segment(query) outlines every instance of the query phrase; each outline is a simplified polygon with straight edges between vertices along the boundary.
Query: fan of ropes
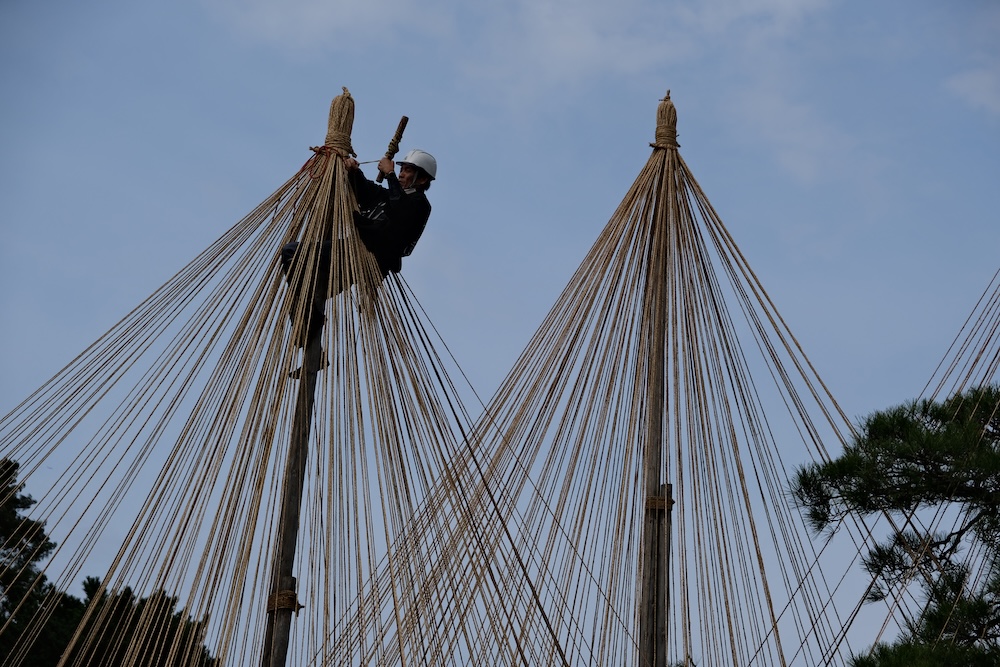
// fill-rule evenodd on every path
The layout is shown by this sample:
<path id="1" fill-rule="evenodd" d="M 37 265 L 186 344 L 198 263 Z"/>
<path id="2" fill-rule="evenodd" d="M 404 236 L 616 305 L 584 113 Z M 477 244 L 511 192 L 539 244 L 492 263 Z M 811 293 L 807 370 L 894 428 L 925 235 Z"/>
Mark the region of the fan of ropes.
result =
<path id="1" fill-rule="evenodd" d="M 448 475 L 467 477 L 471 497 L 492 501 L 491 492 L 503 489 L 507 521 L 480 523 L 475 531 L 452 529 L 449 544 L 416 529 L 401 536 L 398 547 L 433 539 L 439 550 L 496 553 L 485 567 L 479 605 L 490 605 L 487 585 L 509 581 L 501 607 L 488 618 L 517 618 L 510 631 L 535 644 L 532 661 L 485 646 L 475 655 L 501 664 L 776 665 L 842 664 L 851 650 L 849 639 L 867 583 L 849 575 L 869 534 L 863 524 L 852 525 L 836 536 L 816 541 L 789 500 L 787 486 L 792 467 L 810 460 L 827 460 L 829 447 L 839 450 L 852 429 L 678 153 L 675 109 L 668 95 L 660 104 L 653 152 L 613 216 L 467 437 L 479 456 L 457 460 Z M 444 566 L 423 595 L 438 600 L 453 582 Z M 346 648 L 336 643 L 334 655 L 344 657 Z"/>
<path id="2" fill-rule="evenodd" d="M 792 468 L 808 460 L 828 460 L 830 444 L 838 451 L 853 431 L 682 159 L 676 142 L 676 112 L 668 94 L 659 106 L 654 151 L 617 210 L 474 427 L 449 470 L 447 489 L 463 488 L 463 503 L 497 508 L 506 520 L 474 522 L 433 497 L 393 548 L 437 555 L 420 595 L 426 608 L 474 608 L 492 623 L 506 624 L 517 641 L 502 645 L 474 642 L 476 660 L 506 664 L 676 665 L 680 664 L 803 665 L 844 663 L 868 582 L 852 574 L 871 533 L 862 522 L 848 524 L 839 534 L 816 541 L 789 500 L 787 486 Z M 455 562 L 447 553 L 494 554 L 479 567 L 475 596 L 454 598 Z M 354 654 L 341 631 L 330 655 L 346 662 Z M 448 531 L 430 530 L 431 519 L 457 522 Z M 503 600 L 492 597 L 499 581 Z"/>
<path id="3" fill-rule="evenodd" d="M 490 510 L 465 506 L 461 487 L 448 488 L 450 466 L 469 445 L 461 436 L 472 424 L 453 384 L 454 363 L 438 355 L 429 323 L 406 284 L 394 273 L 383 279 L 375 260 L 356 236 L 352 216 L 357 207 L 342 158 L 350 154 L 355 102 L 346 89 L 331 103 L 327 140 L 286 183 L 0 422 L 1 456 L 19 462 L 25 484 L 39 500 L 30 513 L 59 545 L 42 572 L 55 588 L 31 620 L 16 651 L 0 658 L 0 665 L 19 665 L 30 652 L 33 639 L 59 603 L 55 590 L 70 590 L 98 564 L 104 591 L 169 592 L 192 618 L 205 620 L 203 636 L 178 636 L 179 645 L 163 647 L 174 664 L 194 664 L 202 641 L 221 665 L 334 663 L 322 657 L 331 638 L 349 644 L 358 664 L 382 664 L 433 651 L 437 663 L 468 664 L 461 643 L 490 630 L 478 607 L 467 614 L 475 629 L 464 631 L 462 613 L 442 621 L 443 609 L 427 608 L 426 621 L 404 612 L 427 605 L 416 598 L 436 547 L 433 540 L 389 558 L 387 551 L 422 507 L 426 523 L 419 529 L 442 539 L 466 517 L 491 521 Z M 98 645 L 115 644 L 120 665 L 151 664 L 142 646 L 114 636 L 117 629 L 98 617 L 104 611 L 92 604 L 62 663 L 85 666 Z M 148 636 L 163 634 L 169 621 L 149 606 L 132 620 Z M 324 305 L 322 334 L 310 337 L 311 302 L 319 291 L 334 295 Z M 286 276 L 278 251 L 291 240 L 304 249 Z M 448 522 L 436 520 L 433 508 L 451 498 Z M 466 599 L 462 577 L 455 575 L 452 597 Z M 487 558 L 463 553 L 454 560 L 461 567 Z M 317 248 L 334 247 L 332 261 L 323 262 Z M 342 619 L 351 619 L 354 635 L 337 631 Z M 3 618 L 0 633 L 13 627 Z"/>
<path id="4" fill-rule="evenodd" d="M 354 102 L 346 90 L 332 102 L 327 140 L 288 182 L 0 422 L 0 455 L 19 461 L 30 489 L 44 489 L 31 513 L 60 545 L 44 571 L 58 589 L 68 589 L 95 562 L 102 562 L 106 590 L 169 591 L 206 630 L 169 648 L 175 664 L 193 664 L 200 641 L 224 664 L 495 665 L 810 665 L 842 662 L 860 594 L 847 573 L 867 533 L 858 525 L 844 542 L 813 540 L 786 494 L 790 467 L 826 456 L 850 434 L 849 425 L 680 156 L 676 139 L 676 112 L 668 96 L 659 105 L 652 153 L 615 213 L 492 399 L 472 416 L 459 399 L 454 364 L 437 352 L 438 341 L 412 293 L 397 274 L 385 279 L 353 231 L 354 200 L 341 157 L 349 154 Z M 87 665 L 87 651 L 114 634 L 92 606 L 62 664 Z M 283 273 L 277 250 L 294 239 L 304 251 L 288 276 Z M 308 305 L 319 290 L 329 294 L 319 336 Z M 121 643 L 122 664 L 145 665 L 141 647 Z M 148 609 L 137 622 L 155 636 L 166 622 Z M 1 665 L 20 665 L 31 646 L 28 637 Z M 32 620 L 36 633 L 59 601 L 53 597 Z M 335 249 L 328 264 L 315 251 L 328 243 Z"/>
<path id="5" fill-rule="evenodd" d="M 1000 373 L 1000 269 L 993 276 L 921 394 L 925 398 L 938 399 L 995 381 Z"/>

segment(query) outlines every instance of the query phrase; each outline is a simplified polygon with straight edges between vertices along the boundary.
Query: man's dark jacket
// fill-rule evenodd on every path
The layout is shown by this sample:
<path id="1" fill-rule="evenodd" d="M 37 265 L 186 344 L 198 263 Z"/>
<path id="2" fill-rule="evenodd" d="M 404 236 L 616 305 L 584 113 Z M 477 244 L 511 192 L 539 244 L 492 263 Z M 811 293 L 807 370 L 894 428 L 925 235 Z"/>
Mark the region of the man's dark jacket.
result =
<path id="1" fill-rule="evenodd" d="M 402 263 L 401 259 L 411 253 L 425 227 L 432 208 L 423 191 L 416 189 L 403 190 L 395 174 L 387 174 L 385 178 L 388 188 L 384 188 L 376 183 L 367 179 L 359 168 L 347 172 L 360 209 L 354 216 L 355 225 L 364 244 L 376 258 L 383 275 L 401 270 Z"/>

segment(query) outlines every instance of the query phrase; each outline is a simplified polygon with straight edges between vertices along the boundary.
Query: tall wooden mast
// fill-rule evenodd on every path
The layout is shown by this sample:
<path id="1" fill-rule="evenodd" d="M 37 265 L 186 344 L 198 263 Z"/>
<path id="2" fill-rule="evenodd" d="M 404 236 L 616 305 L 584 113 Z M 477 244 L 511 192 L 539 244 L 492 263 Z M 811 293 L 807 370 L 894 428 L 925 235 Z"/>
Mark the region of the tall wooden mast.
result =
<path id="1" fill-rule="evenodd" d="M 650 252 L 643 311 L 648 354 L 647 361 L 647 413 L 646 424 L 647 442 L 644 463 L 645 504 L 642 540 L 639 621 L 639 667 L 667 667 L 667 614 L 669 606 L 669 569 L 672 486 L 663 482 L 662 476 L 665 439 L 667 395 L 666 386 L 666 341 L 669 322 L 668 301 L 671 289 L 668 261 L 674 229 L 680 214 L 677 199 L 675 169 L 677 159 L 676 112 L 668 93 L 658 106 L 655 150 L 665 152 L 652 216 Z"/>
<path id="2" fill-rule="evenodd" d="M 262 667 L 284 667 L 288 650 L 292 615 L 299 610 L 293 566 L 298 537 L 302 499 L 317 376 L 322 364 L 321 333 L 323 327 L 316 327 L 305 348 L 294 412 L 292 430 L 283 483 L 277 545 L 272 580 L 272 590 L 267 603 L 267 618 L 262 656 Z"/>
<path id="3" fill-rule="evenodd" d="M 290 276 L 291 291 L 289 297 L 295 301 L 290 311 L 307 320 L 293 323 L 293 337 L 299 330 L 307 332 L 298 378 L 299 382 L 281 494 L 280 512 L 263 644 L 261 667 L 285 667 L 290 641 L 292 616 L 301 609 L 293 570 L 300 525 L 301 508 L 318 374 L 323 365 L 322 336 L 323 327 L 322 300 L 317 293 L 329 289 L 330 275 L 311 276 Z M 354 155 L 350 140 L 354 116 L 354 101 L 346 87 L 331 103 L 325 147 L 312 149 L 326 169 L 335 169 L 339 156 Z M 345 187 L 345 182 L 337 183 L 333 175 L 327 174 L 330 189 L 320 186 L 316 202 L 327 200 L 329 209 L 319 205 L 308 223 L 334 224 L 334 229 L 326 229 L 321 238 L 336 236 L 337 220 L 346 213 L 339 210 L 335 195 L 337 188 Z M 315 265 L 307 261 L 301 261 L 303 271 Z"/>

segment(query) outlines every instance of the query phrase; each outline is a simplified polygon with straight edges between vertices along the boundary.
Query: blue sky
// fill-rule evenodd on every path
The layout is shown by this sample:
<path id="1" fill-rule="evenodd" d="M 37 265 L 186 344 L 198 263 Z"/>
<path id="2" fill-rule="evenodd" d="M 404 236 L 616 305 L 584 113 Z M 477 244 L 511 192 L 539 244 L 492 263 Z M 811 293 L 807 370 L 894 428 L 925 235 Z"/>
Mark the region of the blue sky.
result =
<path id="1" fill-rule="evenodd" d="M 657 100 L 669 89 L 678 110 L 681 153 L 813 362 L 849 415 L 858 416 L 918 394 L 998 266 L 1000 142 L 1000 5 L 993 1 L 852 3 L 818 0 L 729 0 L 710 2 L 520 0 L 503 3 L 218 0 L 55 2 L 8 0 L 0 5 L 0 219 L 1 229 L 0 411 L 5 414 L 295 173 L 325 136 L 328 102 L 347 85 L 358 105 L 352 140 L 361 160 L 380 157 L 401 115 L 411 118 L 401 148 L 421 147 L 437 155 L 440 177 L 430 192 L 433 218 L 403 273 L 480 394 L 487 395 L 498 385 L 644 164 L 653 138 Z"/>

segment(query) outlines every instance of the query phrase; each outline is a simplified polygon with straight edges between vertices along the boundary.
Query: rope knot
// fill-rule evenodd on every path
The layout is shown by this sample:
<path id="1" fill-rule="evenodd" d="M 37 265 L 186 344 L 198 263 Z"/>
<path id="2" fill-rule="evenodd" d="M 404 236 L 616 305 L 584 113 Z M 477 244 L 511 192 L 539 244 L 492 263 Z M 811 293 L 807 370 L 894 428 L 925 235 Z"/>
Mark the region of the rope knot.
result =
<path id="1" fill-rule="evenodd" d="M 356 157 L 351 142 L 351 132 L 353 127 L 354 113 L 354 101 L 347 88 L 343 86 L 343 93 L 332 100 L 330 107 L 328 122 L 328 132 L 323 146 L 311 146 L 310 150 L 316 154 L 307 160 L 300 171 L 308 171 L 311 178 L 315 179 L 321 176 L 332 155 L 343 157 L 351 156 Z"/>
<path id="2" fill-rule="evenodd" d="M 266 610 L 269 614 L 279 610 L 293 610 L 297 615 L 304 606 L 298 602 L 295 590 L 282 590 L 268 596 Z"/>
<path id="3" fill-rule="evenodd" d="M 308 148 L 316 154 L 305 162 L 299 172 L 308 170 L 310 178 L 317 179 L 321 176 L 329 160 L 331 155 L 337 155 L 342 157 L 345 155 L 338 148 L 331 146 L 323 145 L 325 146 L 312 146 Z"/>
<path id="4" fill-rule="evenodd" d="M 655 143 L 649 144 L 655 148 L 674 149 L 678 148 L 676 127 L 677 119 L 676 109 L 670 99 L 670 91 L 668 90 L 665 97 L 660 102 L 657 109 L 657 123 L 655 135 Z"/>
<path id="5" fill-rule="evenodd" d="M 351 144 L 351 134 L 353 126 L 355 108 L 353 98 L 347 88 L 343 86 L 343 93 L 334 98 L 331 103 L 328 122 L 328 129 L 325 146 L 330 148 L 342 156 L 350 155 L 356 157 L 355 153 Z"/>

